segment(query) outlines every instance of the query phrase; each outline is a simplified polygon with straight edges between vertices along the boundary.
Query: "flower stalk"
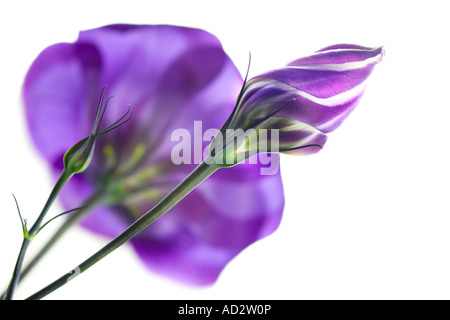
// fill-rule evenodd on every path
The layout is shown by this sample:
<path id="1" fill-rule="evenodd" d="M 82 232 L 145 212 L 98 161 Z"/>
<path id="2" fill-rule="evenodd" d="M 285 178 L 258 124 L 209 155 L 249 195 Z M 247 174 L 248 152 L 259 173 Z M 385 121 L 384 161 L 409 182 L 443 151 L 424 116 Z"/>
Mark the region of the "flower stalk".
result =
<path id="1" fill-rule="evenodd" d="M 42 210 L 35 223 L 28 232 L 28 237 L 24 232 L 24 237 L 19 253 L 13 272 L 13 274 L 5 294 L 4 299 L 7 300 L 11 300 L 13 297 L 16 288 L 19 281 L 21 271 L 23 263 L 27 250 L 34 235 L 40 230 L 42 222 L 51 206 L 55 200 L 58 194 L 64 186 L 69 180 L 72 176 L 74 174 L 67 171 L 68 170 L 63 170 L 51 193 L 46 202 Z"/>
<path id="2" fill-rule="evenodd" d="M 217 170 L 221 167 L 217 165 L 207 163 L 212 163 L 211 159 L 208 158 L 200 164 L 176 187 L 154 207 L 131 225 L 126 230 L 81 264 L 52 283 L 26 299 L 29 300 L 39 300 L 62 286 L 72 279 L 77 275 L 82 273 L 135 236 L 168 211 L 187 195 L 196 187 Z"/>
<path id="3" fill-rule="evenodd" d="M 74 142 L 74 136 L 86 135 L 86 121 L 95 115 L 93 93 L 105 83 L 118 100 L 132 105 L 135 115 L 126 126 L 97 141 L 95 154 L 83 176 L 70 186 L 70 190 L 61 193 L 60 198 L 65 210 L 82 205 L 93 191 L 106 193 L 100 205 L 86 215 L 81 226 L 90 232 L 111 237 L 120 233 L 167 194 L 202 161 L 211 138 L 227 118 L 234 107 L 237 95 L 242 85 L 242 76 L 223 48 L 218 38 L 204 30 L 177 26 L 157 25 L 127 25 L 121 24 L 81 31 L 74 43 L 57 43 L 43 50 L 32 64 L 25 78 L 23 95 L 30 132 L 36 147 L 54 172 L 59 173 L 60 167 L 56 161 Z M 245 163 L 228 169 L 225 176 L 221 173 L 214 175 L 189 194 L 188 198 L 177 205 L 177 215 L 166 215 L 131 241 L 131 248 L 144 267 L 163 276 L 189 285 L 202 286 L 214 283 L 226 265 L 245 248 L 274 232 L 279 225 L 285 204 L 281 175 L 276 169 L 271 176 L 259 174 L 268 164 L 261 162 L 255 164 Z M 198 209 L 210 208 L 207 219 L 198 220 L 198 210 L 191 210 L 194 200 Z M 61 81 L 61 69 L 70 81 L 70 87 Z M 259 199 L 270 199 L 275 205 L 267 206 Z M 269 162 L 273 168 L 278 164 L 278 155 Z M 173 152 L 175 146 L 184 146 L 179 154 Z M 196 121 L 209 132 L 197 130 Z M 73 161 L 74 166 L 82 168 L 82 162 Z M 188 143 L 193 148 L 188 156 Z M 174 136 L 174 132 L 182 131 L 182 135 Z M 104 120 L 113 119 L 107 113 Z M 244 201 L 249 204 L 244 207 L 239 205 Z M 159 250 L 163 246 L 168 250 Z"/>
<path id="4" fill-rule="evenodd" d="M 219 168 L 232 167 L 256 153 L 285 153 L 308 154 L 320 151 L 326 142 L 327 134 L 335 130 L 357 105 L 363 93 L 367 80 L 375 65 L 380 62 L 384 52 L 383 48 L 370 48 L 353 45 L 342 44 L 321 49 L 311 56 L 299 59 L 282 68 L 267 72 L 244 82 L 233 111 L 211 144 L 210 155 L 164 198 L 117 237 L 78 266 L 27 299 L 41 299 L 85 271 L 138 234 L 166 213 Z M 146 202 L 132 200 L 132 206 L 125 208 L 134 218 L 167 191 L 161 187 L 164 179 L 148 182 L 153 176 L 139 173 L 141 164 L 164 165 L 160 173 L 169 176 L 167 187 L 173 186 L 169 173 L 173 168 L 164 161 L 169 160 L 158 154 L 159 163 L 151 163 L 150 153 L 154 152 L 171 128 L 171 123 L 184 123 L 172 121 L 175 114 L 187 121 L 210 113 L 198 107 L 201 103 L 196 102 L 196 113 L 190 114 L 190 103 L 195 94 L 210 86 L 219 73 L 208 71 L 222 70 L 227 60 L 222 57 L 221 49 L 214 40 L 214 45 L 201 45 L 202 49 L 188 51 L 196 54 L 178 54 L 182 59 L 166 64 L 171 66 L 158 83 L 151 99 L 145 99 L 140 91 L 135 94 L 120 94 L 136 97 L 138 103 L 145 101 L 142 108 L 144 116 L 151 115 L 151 119 L 139 116 L 135 126 L 112 139 L 118 145 L 105 145 L 104 149 L 111 157 L 115 172 L 108 169 L 103 172 L 103 164 L 98 166 L 100 170 L 91 176 L 92 181 L 99 181 L 105 189 L 105 204 L 125 204 L 125 200 L 136 190 L 141 191 L 147 187 Z M 118 126 L 128 113 L 107 129 L 99 130 L 105 112 L 97 108 L 96 121 L 91 135 L 71 148 L 64 159 L 64 165 L 75 173 L 83 172 L 91 161 L 96 138 Z M 187 267 L 201 265 L 200 271 L 192 276 L 202 283 L 215 281 L 218 269 L 228 261 L 213 261 L 210 273 L 205 276 L 203 261 L 196 260 L 195 256 L 189 256 L 180 263 L 176 263 L 177 275 L 196 269 Z M 223 207 L 234 201 L 223 196 L 228 193 L 219 184 L 214 188 L 217 196 L 210 196 L 216 207 Z M 226 225 L 226 233 L 215 233 L 218 239 L 229 238 L 233 249 L 228 253 L 227 258 L 235 256 L 235 237 L 232 231 L 235 224 Z M 117 178 L 124 173 L 135 170 L 140 176 L 139 183 L 131 179 L 124 183 Z M 123 26 L 107 27 L 108 32 L 132 32 L 137 27 Z M 135 243 L 138 253 L 150 261 L 153 257 L 153 252 Z M 103 29 L 93 32 L 94 36 L 80 36 L 81 44 L 88 39 L 94 44 L 97 36 L 101 37 Z M 119 77 L 117 92 L 136 86 L 134 81 L 129 86 Z M 66 60 L 66 44 L 51 48 L 56 51 Z M 43 69 L 37 68 L 30 78 L 37 83 Z M 256 235 L 261 238 L 276 229 L 278 223 L 271 223 L 265 234 Z M 115 163 L 114 151 L 120 153 L 124 164 Z M 241 248 L 248 245 L 246 232 L 242 232 Z M 122 63 L 129 68 L 129 60 L 111 63 L 115 68 Z M 280 216 L 284 201 L 279 201 L 281 210 L 272 210 L 274 216 Z M 226 109 L 216 108 L 210 123 L 215 123 L 217 111 Z M 29 105 L 40 105 L 32 94 Z M 220 92 L 226 87 L 232 87 L 229 81 L 225 81 L 226 85 L 220 85 Z M 140 81 L 145 87 L 144 92 L 149 92 L 147 81 Z M 172 235 L 163 240 L 169 245 L 173 240 Z M 185 255 L 185 247 L 173 251 Z M 242 183 L 242 175 L 236 175 L 236 182 Z M 150 26 L 145 30 L 151 32 L 158 30 Z M 208 105 L 212 105 L 210 97 L 216 96 L 208 94 Z M 256 201 L 247 207 L 259 207 Z M 208 186 L 215 177 L 198 189 Z M 86 84 L 86 88 L 95 87 L 95 84 Z M 180 76 L 185 70 L 190 70 L 185 76 Z M 196 86 L 192 87 L 192 79 L 196 79 Z M 189 79 L 189 86 L 184 83 L 183 79 Z M 80 54 L 71 57 L 78 61 Z M 249 184 L 249 190 L 255 189 L 253 184 Z M 277 194 L 270 188 L 269 195 Z M 210 61 L 204 57 L 217 57 Z M 130 142 L 137 140 L 137 147 Z M 151 243 L 151 235 L 145 242 Z M 56 83 L 58 77 L 51 77 Z M 234 132 L 228 138 L 227 132 Z M 105 58 L 100 54 L 99 61 Z M 182 208 L 187 201 L 176 209 Z M 83 104 L 75 106 L 83 108 Z M 159 191 L 156 197 L 154 191 Z M 217 221 L 222 222 L 219 216 Z"/>
<path id="5" fill-rule="evenodd" d="M 81 208 L 69 216 L 55 232 L 47 241 L 39 251 L 29 262 L 23 269 L 19 279 L 24 279 L 30 272 L 38 263 L 42 258 L 57 242 L 69 228 L 78 222 L 99 203 L 103 200 L 104 193 L 100 191 L 92 196 L 85 202 Z"/>
<path id="6" fill-rule="evenodd" d="M 37 233 L 51 221 L 61 215 L 59 215 L 53 218 L 42 226 L 44 220 L 47 213 L 65 184 L 69 181 L 74 174 L 80 173 L 86 170 L 90 163 L 93 155 L 97 138 L 115 129 L 124 124 L 131 118 L 132 114 L 130 107 L 126 113 L 119 119 L 105 129 L 100 130 L 110 97 L 104 104 L 104 99 L 106 87 L 104 87 L 101 94 L 97 109 L 94 123 L 92 131 L 90 135 L 75 144 L 65 153 L 63 161 L 64 167 L 54 187 L 37 219 L 29 231 L 27 230 L 22 218 L 23 240 L 10 282 L 6 291 L 3 297 L 6 300 L 11 300 L 13 296 L 20 278 L 22 267 L 26 253 L 31 241 Z M 75 210 L 70 210 L 64 214 Z"/>

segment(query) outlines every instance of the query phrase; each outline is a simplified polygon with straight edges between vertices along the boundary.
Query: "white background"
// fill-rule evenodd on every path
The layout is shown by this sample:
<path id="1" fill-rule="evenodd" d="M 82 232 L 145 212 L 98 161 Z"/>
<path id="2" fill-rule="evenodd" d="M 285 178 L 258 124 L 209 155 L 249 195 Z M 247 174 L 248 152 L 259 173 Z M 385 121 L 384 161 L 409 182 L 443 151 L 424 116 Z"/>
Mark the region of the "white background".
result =
<path id="1" fill-rule="evenodd" d="M 0 5 L 0 169 L 0 283 L 2 287 L 8 282 L 21 240 L 21 229 L 11 192 L 19 199 L 23 213 L 32 223 L 51 189 L 48 169 L 31 144 L 26 129 L 20 93 L 24 76 L 31 63 L 44 48 L 56 42 L 73 42 L 79 31 L 114 23 L 171 24 L 202 28 L 217 35 L 242 73 L 246 70 L 249 50 L 252 54 L 252 75 L 274 68 L 326 46 L 338 43 L 353 43 L 372 47 L 383 45 L 387 55 L 371 76 L 368 89 L 357 109 L 338 130 L 331 134 L 325 148 L 319 154 L 306 157 L 282 156 L 282 168 L 286 197 L 286 206 L 281 226 L 273 235 L 249 247 L 228 265 L 215 285 L 205 288 L 185 287 L 154 275 L 142 267 L 130 248 L 124 246 L 62 288 L 50 295 L 48 299 L 450 299 L 450 285 L 449 135 L 450 107 L 448 100 L 450 67 L 449 19 L 445 1 L 111 1 L 2 1 Z M 79 228 L 74 228 L 17 291 L 17 298 L 24 298 L 73 268 L 107 242 Z M 31 245 L 35 250 L 49 233 L 44 232 Z"/>

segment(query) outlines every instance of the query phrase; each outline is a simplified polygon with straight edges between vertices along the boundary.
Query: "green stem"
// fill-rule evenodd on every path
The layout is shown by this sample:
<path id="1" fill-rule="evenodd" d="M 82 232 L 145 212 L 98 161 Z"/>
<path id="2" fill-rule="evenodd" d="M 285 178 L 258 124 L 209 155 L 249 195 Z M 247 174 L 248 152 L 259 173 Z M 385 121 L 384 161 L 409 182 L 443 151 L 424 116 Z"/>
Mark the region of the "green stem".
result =
<path id="1" fill-rule="evenodd" d="M 20 276 L 20 280 L 23 280 L 45 255 L 70 228 L 72 226 L 78 222 L 99 203 L 103 199 L 104 193 L 100 191 L 94 194 L 86 200 L 82 206 L 83 208 L 71 214 L 57 230 L 47 241 L 37 254 L 32 258 L 28 264 L 24 267 Z"/>
<path id="2" fill-rule="evenodd" d="M 32 227 L 29 231 L 30 237 L 24 238 L 22 244 L 16 263 L 11 280 L 4 296 L 5 300 L 10 300 L 12 299 L 20 277 L 22 267 L 26 252 L 32 239 L 32 237 L 39 229 L 44 219 L 46 214 L 55 200 L 62 188 L 69 180 L 73 174 L 68 172 L 64 169 L 61 174 L 45 204 L 41 212 L 36 221 Z"/>
<path id="3" fill-rule="evenodd" d="M 64 275 L 46 287 L 32 295 L 26 300 L 36 300 L 44 297 L 62 286 L 79 274 L 82 273 L 99 261 L 128 241 L 168 211 L 182 199 L 187 195 L 197 186 L 218 169 L 220 168 L 216 164 L 209 165 L 206 159 L 174 189 L 153 208 L 136 221 L 121 234 L 114 239 L 101 249 L 70 272 Z"/>

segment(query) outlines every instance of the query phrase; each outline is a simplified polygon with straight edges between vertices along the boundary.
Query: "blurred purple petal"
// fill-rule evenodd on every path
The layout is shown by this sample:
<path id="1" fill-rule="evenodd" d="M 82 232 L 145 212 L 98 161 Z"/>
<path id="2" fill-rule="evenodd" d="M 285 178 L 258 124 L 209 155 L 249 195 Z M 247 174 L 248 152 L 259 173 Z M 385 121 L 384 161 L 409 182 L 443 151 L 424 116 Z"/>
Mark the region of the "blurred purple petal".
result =
<path id="1" fill-rule="evenodd" d="M 144 260 L 149 267 L 192 284 L 207 284 L 215 281 L 226 264 L 247 246 L 275 231 L 279 224 L 284 204 L 282 197 L 273 194 L 274 191 L 282 193 L 282 183 L 276 175 L 266 175 L 257 185 L 252 178 L 245 181 L 220 177 L 220 170 L 203 183 L 169 213 L 157 221 L 147 230 L 132 241 L 138 253 Z M 180 269 L 178 265 L 182 265 L 185 269 Z M 237 167 L 229 169 L 236 171 Z"/>
<path id="2" fill-rule="evenodd" d="M 81 32 L 75 44 L 58 44 L 44 50 L 31 67 L 24 86 L 24 97 L 30 132 L 39 150 L 58 175 L 61 166 L 62 156 L 71 145 L 90 133 L 99 95 L 104 85 L 108 85 L 106 95 L 113 96 L 104 120 L 105 125 L 112 123 L 131 105 L 135 115 L 127 124 L 98 139 L 94 156 L 88 169 L 81 176 L 77 176 L 60 192 L 63 205 L 69 209 L 79 206 L 89 197 L 98 192 L 103 193 L 103 202 L 81 222 L 89 230 L 108 237 L 116 236 L 138 217 L 150 209 L 194 168 L 195 164 L 175 165 L 170 158 L 175 142 L 170 140 L 172 131 L 182 128 L 194 135 L 194 121 L 202 121 L 203 130 L 220 128 L 232 111 L 242 83 L 241 76 L 222 48 L 216 37 L 202 30 L 170 26 L 148 26 L 114 25 Z M 260 176 L 261 164 L 243 164 L 214 174 L 169 212 L 131 241 L 143 261 L 153 270 L 191 284 L 208 284 L 214 282 L 225 265 L 238 253 L 255 241 L 273 232 L 279 224 L 284 204 L 284 198 L 280 175 Z M 202 141 L 202 150 L 208 146 L 209 141 Z"/>
<path id="3" fill-rule="evenodd" d="M 26 108 L 26 115 L 30 132 L 34 142 L 39 150 L 46 160 L 51 162 L 80 139 L 79 130 L 81 123 L 86 116 L 87 110 L 80 110 L 79 106 L 87 103 L 90 97 L 91 89 L 84 85 L 93 81 L 97 78 L 100 71 L 98 54 L 93 47 L 86 45 L 61 43 L 49 47 L 42 52 L 29 69 L 24 85 L 24 100 L 26 106 L 33 106 Z M 57 132 L 58 139 L 54 139 Z"/>

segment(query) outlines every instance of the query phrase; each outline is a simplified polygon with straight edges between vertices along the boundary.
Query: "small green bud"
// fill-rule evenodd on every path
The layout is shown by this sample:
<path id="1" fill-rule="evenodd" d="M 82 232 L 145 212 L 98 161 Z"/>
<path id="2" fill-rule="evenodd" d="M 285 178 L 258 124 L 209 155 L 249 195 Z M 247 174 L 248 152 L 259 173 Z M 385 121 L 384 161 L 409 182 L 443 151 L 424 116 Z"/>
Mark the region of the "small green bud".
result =
<path id="1" fill-rule="evenodd" d="M 89 165 L 91 161 L 94 152 L 95 142 L 95 137 L 89 136 L 72 146 L 66 153 L 63 160 L 64 164 L 64 168 L 69 172 L 74 174 L 83 172 Z"/>
<path id="2" fill-rule="evenodd" d="M 111 98 L 110 98 L 104 103 L 105 87 L 102 92 L 98 106 L 92 131 L 90 135 L 75 144 L 65 153 L 63 161 L 65 170 L 72 174 L 80 173 L 86 170 L 90 163 L 93 157 L 96 139 L 102 135 L 124 124 L 131 118 L 132 114 L 130 107 L 126 113 L 122 117 L 105 129 L 100 131 L 100 129 L 108 103 Z"/>

